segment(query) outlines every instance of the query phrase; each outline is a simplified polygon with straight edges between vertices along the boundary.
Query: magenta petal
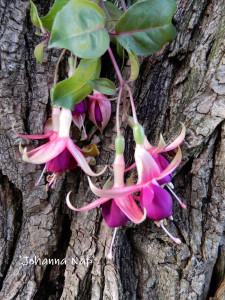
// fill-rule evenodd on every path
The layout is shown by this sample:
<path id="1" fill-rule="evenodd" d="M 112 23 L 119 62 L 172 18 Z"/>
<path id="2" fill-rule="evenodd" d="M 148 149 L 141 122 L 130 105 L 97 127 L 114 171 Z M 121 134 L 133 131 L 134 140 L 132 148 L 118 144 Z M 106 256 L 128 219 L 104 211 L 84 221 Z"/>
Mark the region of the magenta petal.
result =
<path id="1" fill-rule="evenodd" d="M 159 186 L 154 184 L 151 184 L 151 185 L 143 187 L 141 191 L 140 198 L 140 202 L 142 209 L 146 208 L 147 212 L 147 217 L 155 221 L 159 221 L 172 215 L 172 199 L 169 193 L 165 190 Z"/>
<path id="2" fill-rule="evenodd" d="M 99 105 L 99 104 L 96 100 L 95 111 L 95 118 L 97 122 L 102 122 L 102 115 Z"/>
<path id="3" fill-rule="evenodd" d="M 73 109 L 72 114 L 73 116 L 79 114 L 84 113 L 84 115 L 87 111 L 87 100 L 85 99 L 83 100 L 79 103 L 76 104 L 74 110 Z"/>
<path id="4" fill-rule="evenodd" d="M 120 209 L 115 202 L 114 199 L 112 199 L 106 203 L 102 204 L 102 214 L 104 219 L 106 223 L 109 227 L 115 227 L 122 226 L 126 225 L 129 219 L 127 217 Z"/>
<path id="5" fill-rule="evenodd" d="M 160 170 L 160 173 L 169 166 L 169 162 L 160 154 L 156 154 L 154 155 L 153 156 L 153 157 L 157 164 Z M 172 173 L 169 174 L 162 179 L 161 179 L 157 181 L 159 184 L 160 185 L 171 182 L 172 178 Z"/>
<path id="6" fill-rule="evenodd" d="M 48 172 L 57 173 L 61 173 L 59 174 L 66 172 L 67 170 L 71 170 L 77 167 L 77 163 L 76 161 L 68 150 L 69 149 L 64 149 L 60 154 L 51 160 L 46 163 L 46 167 Z"/>

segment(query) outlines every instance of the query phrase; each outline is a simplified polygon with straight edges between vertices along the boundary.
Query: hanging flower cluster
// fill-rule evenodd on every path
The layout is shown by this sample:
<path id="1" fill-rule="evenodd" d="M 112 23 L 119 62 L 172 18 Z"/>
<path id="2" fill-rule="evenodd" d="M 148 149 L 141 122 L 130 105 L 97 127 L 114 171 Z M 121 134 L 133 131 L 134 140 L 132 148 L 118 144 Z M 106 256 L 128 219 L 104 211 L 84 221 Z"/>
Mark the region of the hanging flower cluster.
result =
<path id="1" fill-rule="evenodd" d="M 34 25 L 41 30 L 42 34 L 38 34 L 46 39 L 35 48 L 34 54 L 39 63 L 43 62 L 44 45 L 48 43 L 49 48 L 64 48 L 56 67 L 54 85 L 51 90 L 52 110 L 52 118 L 47 121 L 42 135 L 28 135 L 18 134 L 21 138 L 34 139 L 46 139 L 46 143 L 30 151 L 20 145 L 20 151 L 25 162 L 36 164 L 45 164 L 42 174 L 37 183 L 38 185 L 44 173 L 48 172 L 46 189 L 55 186 L 57 178 L 67 171 L 79 167 L 89 176 L 100 176 L 106 170 L 107 166 L 99 173 L 94 173 L 90 166 L 94 164 L 96 155 L 100 154 L 95 144 L 82 149 L 70 138 L 70 130 L 72 121 L 83 133 L 83 140 L 87 140 L 90 133 L 93 129 L 87 131 L 85 123 L 88 115 L 96 130 L 99 129 L 102 135 L 111 117 L 111 104 L 109 96 L 116 94 L 117 103 L 116 118 L 117 135 L 115 141 L 115 157 L 113 165 L 114 183 L 112 188 L 108 188 L 106 183 L 103 189 L 97 188 L 88 177 L 90 188 L 98 199 L 81 208 L 75 208 L 70 201 L 70 192 L 65 199 L 70 209 L 77 211 L 86 211 L 101 205 L 103 218 L 109 227 L 125 226 L 129 220 L 136 224 L 141 223 L 147 218 L 152 220 L 165 231 L 170 238 L 177 244 L 181 243 L 180 239 L 172 236 L 166 229 L 164 220 L 168 218 L 172 219 L 173 203 L 171 194 L 177 199 L 182 207 L 186 207 L 173 191 L 172 174 L 182 160 L 180 146 L 185 136 L 185 128 L 183 124 L 180 135 L 168 146 L 161 136 L 157 147 L 153 147 L 148 141 L 143 128 L 137 118 L 133 96 L 129 83 L 137 78 L 139 73 L 139 67 L 137 55 L 146 55 L 154 53 L 161 49 L 164 44 L 174 39 L 176 31 L 171 21 L 176 8 L 176 0 L 152 0 L 136 1 L 129 7 L 121 0 L 121 9 L 109 1 L 70 0 L 56 1 L 47 16 L 39 18 L 35 4 L 31 1 L 31 19 Z M 134 163 L 126 169 L 124 158 L 125 140 L 120 131 L 120 102 L 123 97 L 125 108 L 127 95 L 130 102 L 133 116 L 124 118 L 132 128 L 135 144 Z M 118 78 L 119 84 L 118 88 L 110 79 L 100 77 L 101 69 L 101 57 L 107 50 Z M 110 41 L 117 44 L 118 55 L 125 53 L 129 57 L 131 69 L 129 78 L 125 80 L 122 75 L 110 45 Z M 67 49 L 71 52 L 68 62 L 68 78 L 57 83 L 58 66 Z M 124 179 L 126 171 L 136 168 L 137 174 L 137 181 L 131 185 L 126 185 Z M 162 154 L 172 150 L 176 150 L 176 154 L 172 161 L 168 162 Z M 109 257 L 112 257 L 112 241 Z"/>

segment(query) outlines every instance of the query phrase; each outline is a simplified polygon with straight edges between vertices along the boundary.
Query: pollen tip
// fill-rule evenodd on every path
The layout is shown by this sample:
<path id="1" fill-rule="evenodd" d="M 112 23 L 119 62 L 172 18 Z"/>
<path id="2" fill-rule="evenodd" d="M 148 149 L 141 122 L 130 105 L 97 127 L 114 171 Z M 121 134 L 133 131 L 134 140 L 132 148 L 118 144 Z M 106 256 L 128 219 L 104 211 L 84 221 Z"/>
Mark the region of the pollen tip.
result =
<path id="1" fill-rule="evenodd" d="M 186 209 L 187 207 L 182 201 L 180 204 L 183 209 Z"/>
<path id="2" fill-rule="evenodd" d="M 179 238 L 175 238 L 174 241 L 176 244 L 181 244 L 182 243 L 180 239 Z"/>
<path id="3" fill-rule="evenodd" d="M 108 253 L 107 258 L 111 260 L 112 260 L 113 256 L 112 257 L 112 253 Z"/>

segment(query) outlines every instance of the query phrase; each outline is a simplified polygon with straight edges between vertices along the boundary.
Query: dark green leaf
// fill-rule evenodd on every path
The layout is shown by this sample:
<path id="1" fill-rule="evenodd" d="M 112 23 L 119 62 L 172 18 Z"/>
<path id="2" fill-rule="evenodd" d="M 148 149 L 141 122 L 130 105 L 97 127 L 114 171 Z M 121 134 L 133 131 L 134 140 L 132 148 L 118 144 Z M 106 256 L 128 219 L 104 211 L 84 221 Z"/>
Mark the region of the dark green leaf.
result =
<path id="1" fill-rule="evenodd" d="M 40 64 L 42 64 L 43 60 L 43 57 L 44 45 L 45 44 L 41 43 L 39 44 L 35 47 L 34 54 L 35 57 Z"/>
<path id="2" fill-rule="evenodd" d="M 40 18 L 44 27 L 50 31 L 51 31 L 54 19 L 57 14 L 70 0 L 55 0 L 55 1 L 52 7 L 46 16 Z"/>
<path id="3" fill-rule="evenodd" d="M 129 48 L 133 49 L 136 54 L 141 55 L 146 55 L 151 54 L 161 49 L 164 44 L 174 39 L 176 32 L 174 27 L 171 22 L 174 13 L 176 9 L 176 4 L 175 0 L 149 0 L 145 1 L 138 2 L 129 8 L 119 20 L 116 25 L 115 31 L 119 42 L 124 48 Z"/>
<path id="4" fill-rule="evenodd" d="M 58 83 L 54 89 L 53 96 L 53 105 L 57 105 L 73 110 L 75 104 L 83 100 L 87 95 L 91 93 L 92 89 L 91 85 L 88 81 L 93 78 L 94 80 L 94 74 L 96 74 L 96 69 L 98 68 L 99 60 L 101 59 L 82 59 L 79 65 L 75 71 L 72 77 L 69 78 Z"/>
<path id="5" fill-rule="evenodd" d="M 105 26 L 107 30 L 113 29 L 115 27 L 116 23 L 123 14 L 123 12 L 116 7 L 113 3 L 107 1 L 103 1 L 103 8 L 102 8 L 105 14 L 106 20 L 106 24 Z"/>
<path id="6" fill-rule="evenodd" d="M 89 1 L 85 0 L 71 0 L 68 4 L 63 7 L 60 12 L 56 16 L 52 28 L 52 32 L 49 47 L 64 48 L 70 50 L 75 55 L 82 58 L 95 58 L 99 57 L 104 54 L 107 49 L 109 45 L 109 36 L 104 26 L 105 19 L 102 10 L 95 4 Z"/>
<path id="7" fill-rule="evenodd" d="M 42 23 L 38 15 L 37 9 L 35 5 L 31 0 L 30 2 L 31 6 L 30 13 L 31 20 L 34 26 L 35 26 L 40 29 L 42 29 L 40 30 L 44 33 L 45 31 L 43 27 Z"/>
<path id="8" fill-rule="evenodd" d="M 107 95 L 114 95 L 116 93 L 116 89 L 114 83 L 108 79 L 104 78 L 98 78 L 100 79 L 90 80 L 89 82 L 92 86 L 94 90 L 96 90 L 101 93 Z"/>

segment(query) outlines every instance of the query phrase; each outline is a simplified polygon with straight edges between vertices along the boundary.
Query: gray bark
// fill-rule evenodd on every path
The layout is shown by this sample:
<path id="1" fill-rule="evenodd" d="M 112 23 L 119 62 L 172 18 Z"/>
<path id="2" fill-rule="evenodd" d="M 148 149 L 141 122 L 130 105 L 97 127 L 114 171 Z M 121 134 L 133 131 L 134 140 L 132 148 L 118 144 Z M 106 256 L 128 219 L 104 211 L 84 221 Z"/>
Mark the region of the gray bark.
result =
<path id="1" fill-rule="evenodd" d="M 187 126 L 187 135 L 182 147 L 183 160 L 173 180 L 177 193 L 187 205 L 187 210 L 183 210 L 174 202 L 174 221 L 168 221 L 168 229 L 184 243 L 176 246 L 150 219 L 138 226 L 130 224 L 119 229 L 114 250 L 113 262 L 107 259 L 112 232 L 105 224 L 101 216 L 101 208 L 83 213 L 76 213 L 69 211 L 65 204 L 65 194 L 72 189 L 72 199 L 75 206 L 80 207 L 96 198 L 89 190 L 86 177 L 77 169 L 66 174 L 59 179 L 55 190 L 46 192 L 44 178 L 39 186 L 35 188 L 35 183 L 41 172 L 42 167 L 24 163 L 19 154 L 18 145 L 36 147 L 40 142 L 21 139 L 11 130 L 14 121 L 17 132 L 31 134 L 42 134 L 43 125 L 50 113 L 49 89 L 53 83 L 54 67 L 59 55 L 58 51 L 45 51 L 45 61 L 43 65 L 38 64 L 33 55 L 34 46 L 39 42 L 29 18 L 29 1 L 1 0 L 0 5 L 1 24 L 0 39 L 1 48 L 0 57 L 0 159 L 0 298 L 5 300 L 16 299 L 80 299 L 103 300 L 158 299 L 225 299 L 224 269 L 225 259 L 224 233 L 225 123 L 225 61 L 224 57 L 225 25 L 225 0 L 200 0 L 178 1 L 178 9 L 174 18 L 178 32 L 176 40 L 156 54 L 149 57 L 140 58 L 141 68 L 140 76 L 133 87 L 139 118 L 151 142 L 156 144 L 161 131 L 168 142 L 180 132 L 180 121 Z M 101 155 L 98 161 L 98 168 L 112 164 L 115 126 L 113 119 L 105 130 L 104 136 L 99 135 Z M 35 256 L 43 261 L 44 258 L 66 258 L 66 265 L 25 265 L 26 257 L 33 260 Z M 123 127 L 127 139 L 126 156 L 127 164 L 132 162 L 134 146 L 130 129 Z M 51 3 L 47 1 L 37 1 L 39 11 L 43 16 L 47 11 Z M 100 186 L 111 173 L 105 175 L 93 181 Z M 88 265 L 81 262 L 83 258 L 93 260 Z M 124 75 L 130 70 L 125 66 Z M 64 75 L 64 64 L 60 72 Z M 105 58 L 110 68 L 111 63 Z"/>

